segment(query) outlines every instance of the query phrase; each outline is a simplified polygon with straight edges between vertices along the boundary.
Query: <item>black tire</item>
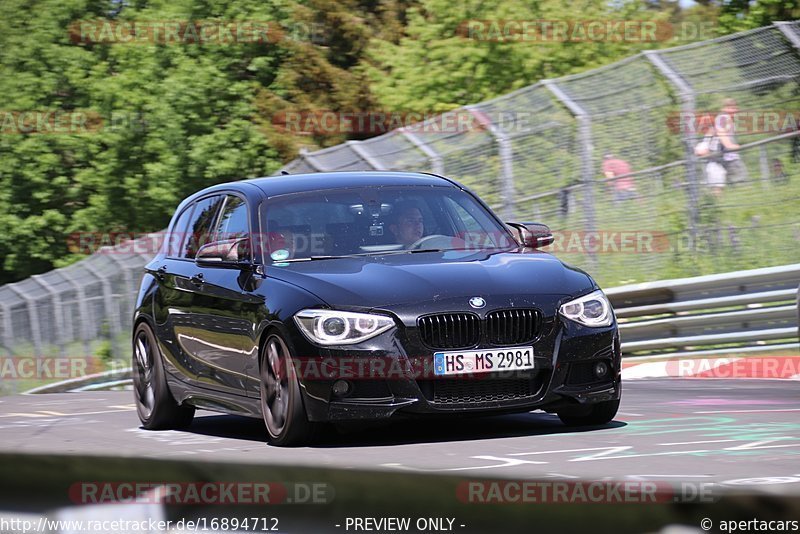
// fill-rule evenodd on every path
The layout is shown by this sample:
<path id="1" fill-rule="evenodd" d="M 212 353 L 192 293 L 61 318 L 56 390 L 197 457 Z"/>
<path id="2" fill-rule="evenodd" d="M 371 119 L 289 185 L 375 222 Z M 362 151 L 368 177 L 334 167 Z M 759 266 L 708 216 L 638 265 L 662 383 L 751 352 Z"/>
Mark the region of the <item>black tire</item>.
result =
<path id="1" fill-rule="evenodd" d="M 571 411 L 557 412 L 558 416 L 563 423 L 569 426 L 593 426 L 606 424 L 612 421 L 616 415 L 621 401 L 617 400 L 602 402 L 591 405 L 585 413 L 578 413 Z"/>
<path id="2" fill-rule="evenodd" d="M 266 339 L 261 349 L 260 362 L 260 396 L 262 413 L 271 445 L 283 447 L 301 446 L 310 443 L 316 436 L 319 425 L 308 421 L 304 407 L 291 351 L 285 341 L 276 333 L 271 333 Z"/>
<path id="3" fill-rule="evenodd" d="M 144 428 L 150 430 L 161 430 L 185 428 L 190 425 L 195 413 L 195 408 L 186 404 L 180 405 L 176 402 L 169 389 L 161 356 L 155 336 L 151 328 L 145 323 L 140 323 L 134 331 L 132 363 L 135 401 L 139 418 Z"/>

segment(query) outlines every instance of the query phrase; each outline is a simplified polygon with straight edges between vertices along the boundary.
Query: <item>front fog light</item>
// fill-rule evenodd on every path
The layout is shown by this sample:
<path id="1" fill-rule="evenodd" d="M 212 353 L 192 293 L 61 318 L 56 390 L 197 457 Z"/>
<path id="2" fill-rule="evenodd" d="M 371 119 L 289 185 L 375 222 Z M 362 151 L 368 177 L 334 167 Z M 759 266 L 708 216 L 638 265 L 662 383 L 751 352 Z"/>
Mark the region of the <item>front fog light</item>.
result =
<path id="1" fill-rule="evenodd" d="M 595 363 L 593 370 L 595 375 L 598 379 L 602 379 L 607 375 L 609 370 L 608 366 L 606 362 L 602 361 Z"/>
<path id="2" fill-rule="evenodd" d="M 340 397 L 347 395 L 350 391 L 351 387 L 349 382 L 345 380 L 337 380 L 332 387 L 332 391 L 335 396 Z"/>

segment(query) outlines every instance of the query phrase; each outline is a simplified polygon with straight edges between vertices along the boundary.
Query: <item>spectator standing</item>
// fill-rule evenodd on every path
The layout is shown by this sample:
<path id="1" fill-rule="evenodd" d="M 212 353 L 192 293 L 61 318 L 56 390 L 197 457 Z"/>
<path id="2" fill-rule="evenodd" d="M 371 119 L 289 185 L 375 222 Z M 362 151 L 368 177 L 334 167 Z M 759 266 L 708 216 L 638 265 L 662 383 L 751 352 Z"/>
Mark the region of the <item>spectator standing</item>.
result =
<path id="1" fill-rule="evenodd" d="M 732 186 L 748 180 L 748 171 L 738 152 L 740 146 L 737 142 L 735 136 L 735 115 L 739 110 L 736 101 L 730 97 L 723 100 L 723 104 L 720 112 L 715 119 L 715 126 L 716 132 L 722 146 L 723 155 L 722 158 L 722 163 Z"/>
<path id="2" fill-rule="evenodd" d="M 770 175 L 773 182 L 779 185 L 786 185 L 789 181 L 789 177 L 786 173 L 781 160 L 776 158 L 774 158 L 771 163 L 771 171 Z"/>
<path id="3" fill-rule="evenodd" d="M 706 181 L 715 197 L 719 197 L 726 183 L 726 178 L 727 172 L 722 163 L 721 143 L 716 134 L 716 129 L 710 116 L 705 116 L 700 124 L 700 129 L 703 133 L 704 137 L 702 141 L 695 146 L 695 154 L 698 156 L 707 156 L 707 162 L 704 169 Z"/>
<path id="4" fill-rule="evenodd" d="M 607 179 L 617 178 L 609 182 L 613 192 L 614 201 L 619 201 L 636 198 L 637 194 L 635 180 L 630 176 L 626 176 L 632 172 L 630 164 L 626 161 L 617 157 L 609 153 L 604 155 L 604 160 L 602 166 L 602 172 Z"/>

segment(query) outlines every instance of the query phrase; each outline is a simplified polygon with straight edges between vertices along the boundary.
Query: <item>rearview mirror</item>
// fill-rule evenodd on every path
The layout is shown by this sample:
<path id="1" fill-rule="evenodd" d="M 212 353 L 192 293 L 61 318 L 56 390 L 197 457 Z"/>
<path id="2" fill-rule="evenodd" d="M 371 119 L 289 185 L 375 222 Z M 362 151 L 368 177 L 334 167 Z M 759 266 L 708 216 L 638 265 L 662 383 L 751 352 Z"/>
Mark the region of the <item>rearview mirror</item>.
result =
<path id="1" fill-rule="evenodd" d="M 521 246 L 532 248 L 539 248 L 544 247 L 553 243 L 554 239 L 552 232 L 548 226 L 544 224 L 532 222 L 520 223 L 510 222 L 506 225 L 513 229 L 518 241 Z"/>
<path id="2" fill-rule="evenodd" d="M 208 267 L 226 267 L 247 268 L 251 267 L 250 256 L 249 238 L 243 237 L 241 238 L 231 239 L 209 243 L 201 247 L 196 254 L 195 261 L 198 265 Z"/>

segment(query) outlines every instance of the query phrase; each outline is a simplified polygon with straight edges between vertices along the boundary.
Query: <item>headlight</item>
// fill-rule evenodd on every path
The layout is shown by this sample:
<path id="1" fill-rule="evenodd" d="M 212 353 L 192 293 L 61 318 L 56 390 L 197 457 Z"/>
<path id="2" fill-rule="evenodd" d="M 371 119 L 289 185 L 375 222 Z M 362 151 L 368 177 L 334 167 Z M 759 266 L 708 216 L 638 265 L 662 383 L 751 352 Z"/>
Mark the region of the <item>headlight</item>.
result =
<path id="1" fill-rule="evenodd" d="M 296 323 L 306 337 L 316 343 L 324 345 L 333 345 L 356 344 L 386 331 L 396 323 L 390 318 L 385 316 L 332 310 L 314 309 L 299 311 L 294 317 Z"/>
<path id="2" fill-rule="evenodd" d="M 609 326 L 612 322 L 613 318 L 613 314 L 610 303 L 607 298 L 600 289 L 587 295 L 580 297 L 562 305 L 559 312 L 566 318 L 577 322 L 586 326 L 593 327 Z"/>

